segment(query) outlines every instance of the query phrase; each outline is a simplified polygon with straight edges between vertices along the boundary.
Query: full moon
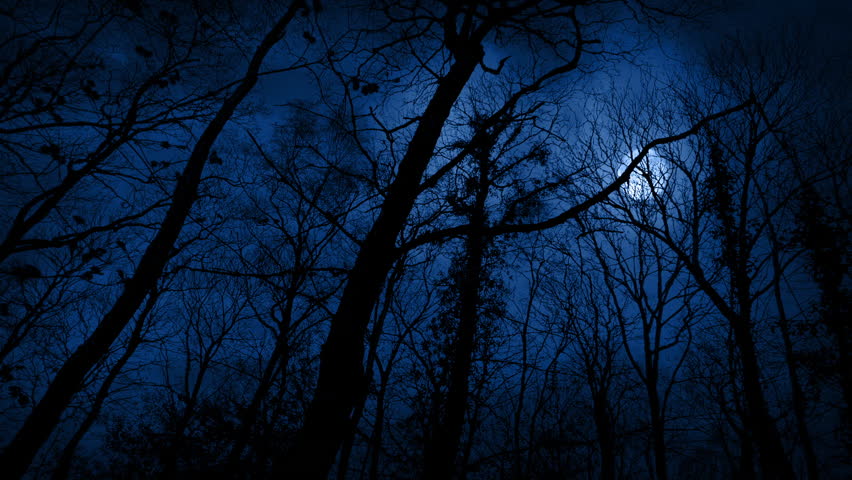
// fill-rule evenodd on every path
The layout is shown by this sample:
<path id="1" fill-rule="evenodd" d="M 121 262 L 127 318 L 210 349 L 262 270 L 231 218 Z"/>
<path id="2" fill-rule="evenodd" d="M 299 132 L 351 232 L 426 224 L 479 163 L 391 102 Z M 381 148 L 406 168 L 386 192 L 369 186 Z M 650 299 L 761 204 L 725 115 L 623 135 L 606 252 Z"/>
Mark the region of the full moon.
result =
<path id="1" fill-rule="evenodd" d="M 669 174 L 667 166 L 656 150 L 652 149 L 648 153 L 631 173 L 630 177 L 627 183 L 622 186 L 622 190 L 631 198 L 637 200 L 645 200 L 651 197 L 652 191 L 658 191 L 665 187 Z M 639 154 L 639 150 L 634 150 L 630 156 L 625 156 L 622 161 L 622 165 L 618 172 L 621 175 L 634 158 Z"/>

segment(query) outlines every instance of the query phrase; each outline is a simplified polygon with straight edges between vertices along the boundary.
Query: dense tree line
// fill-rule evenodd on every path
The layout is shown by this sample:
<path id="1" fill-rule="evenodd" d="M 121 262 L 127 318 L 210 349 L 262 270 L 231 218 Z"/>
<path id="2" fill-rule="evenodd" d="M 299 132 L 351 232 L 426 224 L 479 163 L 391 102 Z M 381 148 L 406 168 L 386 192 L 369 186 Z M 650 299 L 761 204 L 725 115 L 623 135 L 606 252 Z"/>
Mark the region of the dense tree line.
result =
<path id="1" fill-rule="evenodd" d="M 538 478 L 843 478 L 852 471 L 852 333 L 849 321 L 849 104 L 793 33 L 739 35 L 683 63 L 650 50 L 710 14 L 706 2 L 572 1 L 237 2 L 205 0 L 178 2 L 72 0 L 10 3 L 0 11 L 0 185 L 3 227 L 0 248 L 0 466 L 9 478 Z"/>

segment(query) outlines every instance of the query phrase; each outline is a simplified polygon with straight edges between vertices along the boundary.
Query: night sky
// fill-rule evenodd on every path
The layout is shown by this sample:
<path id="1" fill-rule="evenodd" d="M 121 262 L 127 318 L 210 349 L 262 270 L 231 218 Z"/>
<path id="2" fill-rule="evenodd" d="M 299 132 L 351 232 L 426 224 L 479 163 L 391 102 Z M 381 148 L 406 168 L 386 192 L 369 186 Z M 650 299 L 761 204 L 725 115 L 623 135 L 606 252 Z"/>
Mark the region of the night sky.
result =
<path id="1" fill-rule="evenodd" d="M 416 479 L 844 479 L 852 477 L 852 365 L 850 206 L 852 3 L 843 1 L 428 1 L 12 0 L 0 2 L 0 465 L 4 478 Z"/>

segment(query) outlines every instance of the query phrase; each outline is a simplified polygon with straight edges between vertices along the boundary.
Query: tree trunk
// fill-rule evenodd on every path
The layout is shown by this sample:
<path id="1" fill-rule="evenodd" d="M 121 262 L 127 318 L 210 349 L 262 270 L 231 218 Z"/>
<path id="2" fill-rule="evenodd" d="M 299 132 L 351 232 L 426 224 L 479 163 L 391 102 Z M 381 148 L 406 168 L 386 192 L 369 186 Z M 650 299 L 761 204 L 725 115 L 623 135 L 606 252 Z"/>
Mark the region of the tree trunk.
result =
<path id="1" fill-rule="evenodd" d="M 783 274 L 779 252 L 780 246 L 774 229 L 770 222 L 768 230 L 772 244 L 771 255 L 774 273 L 773 288 L 778 314 L 779 329 L 782 335 L 785 355 L 785 361 L 791 385 L 792 404 L 806 465 L 809 480 L 815 480 L 819 478 L 818 464 L 807 422 L 807 401 L 799 377 L 795 359 L 789 321 L 786 314 L 781 286 Z M 764 200 L 764 208 L 768 210 Z"/>
<path id="2" fill-rule="evenodd" d="M 285 14 L 266 35 L 256 51 L 241 82 L 227 99 L 201 135 L 177 183 L 171 205 L 157 233 L 140 260 L 133 275 L 125 284 L 122 293 L 91 335 L 75 350 L 56 375 L 44 395 L 13 439 L 3 451 L 0 462 L 6 478 L 18 478 L 24 475 L 39 450 L 59 422 L 62 414 L 81 387 L 85 376 L 108 352 L 113 343 L 131 319 L 151 289 L 155 286 L 171 256 L 171 252 L 197 196 L 197 191 L 203 170 L 214 143 L 236 109 L 256 84 L 260 67 L 268 52 L 282 37 L 287 26 L 297 12 L 298 1 L 292 5 Z"/>
<path id="3" fill-rule="evenodd" d="M 597 433 L 601 465 L 601 480 L 615 480 L 615 464 L 616 460 L 614 431 L 611 418 L 609 411 L 609 406 L 605 391 L 600 391 L 593 394 L 593 416 Z"/>
<path id="4" fill-rule="evenodd" d="M 734 321 L 732 325 L 735 340 L 739 352 L 742 365 L 744 394 L 747 407 L 746 411 L 754 430 L 752 434 L 758 449 L 758 456 L 763 474 L 767 479 L 795 480 L 795 476 L 791 465 L 786 455 L 777 429 L 774 420 L 771 416 L 762 390 L 759 370 L 752 332 L 750 326 L 745 321 Z"/>
<path id="5" fill-rule="evenodd" d="M 268 360 L 256 389 L 249 404 L 240 419 L 240 426 L 236 433 L 234 444 L 226 459 L 225 471 L 228 477 L 236 477 L 239 470 L 241 457 L 250 438 L 251 432 L 255 425 L 263 402 L 273 385 L 276 372 L 281 371 L 285 379 L 290 356 L 290 346 L 289 339 L 293 310 L 299 282 L 292 278 L 292 285 L 287 289 L 276 339 L 275 346 Z M 287 385 L 281 385 L 282 390 Z"/>
<path id="6" fill-rule="evenodd" d="M 480 288 L 482 282 L 484 257 L 487 240 L 485 236 L 486 218 L 486 203 L 489 186 L 489 152 L 491 145 L 487 145 L 478 162 L 477 190 L 469 220 L 471 229 L 466 243 L 465 264 L 459 283 L 458 316 L 458 326 L 453 344 L 449 383 L 449 387 L 439 423 L 429 445 L 426 445 L 424 479 L 444 480 L 454 478 L 457 473 L 455 468 L 457 455 L 465 421 L 469 390 L 469 379 L 472 366 L 472 359 L 479 320 Z"/>
<path id="7" fill-rule="evenodd" d="M 402 274 L 405 267 L 401 259 L 397 264 L 387 283 L 384 295 L 385 300 L 381 309 L 377 316 L 369 337 L 365 376 L 366 382 L 371 382 L 373 377 L 373 370 L 377 357 L 378 346 L 394 293 L 395 286 Z M 354 409 L 350 423 L 350 429 L 343 443 L 338 464 L 337 476 L 338 480 L 345 480 L 352 447 L 357 426 L 362 418 L 369 392 L 369 388 L 363 388 Z"/>
<path id="8" fill-rule="evenodd" d="M 99 416 L 101 410 L 109 394 L 113 383 L 134 353 L 141 342 L 143 326 L 148 315 L 156 303 L 157 295 L 151 295 L 139 316 L 133 332 L 125 350 L 121 356 L 110 370 L 100 387 L 91 408 L 85 418 L 63 450 L 52 475 L 52 480 L 63 480 L 67 478 L 70 472 L 76 451 L 80 443 Z"/>
<path id="9" fill-rule="evenodd" d="M 479 286 L 481 276 L 484 241 L 480 236 L 469 241 L 467 253 L 468 257 L 461 288 L 459 324 L 453 347 L 453 354 L 449 385 L 442 417 L 431 442 L 426 450 L 424 478 L 438 480 L 454 478 L 455 474 L 455 462 L 465 422 L 464 418 L 468 399 L 468 386 L 478 320 Z"/>
<path id="10" fill-rule="evenodd" d="M 369 480 L 377 480 L 381 455 L 382 437 L 383 437 L 385 417 L 385 399 L 389 375 L 384 375 L 378 392 L 376 401 L 377 403 L 374 428 L 370 438 L 370 449 Z"/>
<path id="11" fill-rule="evenodd" d="M 363 366 L 364 338 L 371 313 L 381 294 L 383 283 L 397 256 L 395 244 L 415 201 L 419 185 L 452 107 L 484 54 L 482 48 L 477 45 L 475 50 L 469 51 L 455 62 L 446 76 L 440 81 L 436 91 L 420 120 L 417 128 L 399 167 L 396 178 L 390 187 L 378 217 L 363 242 L 354 265 L 350 271 L 337 310 L 332 318 L 328 337 L 321 350 L 318 383 L 305 416 L 304 424 L 297 434 L 294 444 L 275 466 L 277 472 L 286 474 L 287 478 L 314 479 L 326 478 L 349 428 L 352 411 L 357 402 L 358 394 L 365 386 Z"/>
<path id="12" fill-rule="evenodd" d="M 665 430 L 665 420 L 661 411 L 659 395 L 657 388 L 657 376 L 655 371 L 654 374 L 648 376 L 648 383 L 647 388 L 649 396 L 649 403 L 651 418 L 651 429 L 653 442 L 656 478 L 662 480 L 668 479 L 668 473 L 666 455 Z"/>

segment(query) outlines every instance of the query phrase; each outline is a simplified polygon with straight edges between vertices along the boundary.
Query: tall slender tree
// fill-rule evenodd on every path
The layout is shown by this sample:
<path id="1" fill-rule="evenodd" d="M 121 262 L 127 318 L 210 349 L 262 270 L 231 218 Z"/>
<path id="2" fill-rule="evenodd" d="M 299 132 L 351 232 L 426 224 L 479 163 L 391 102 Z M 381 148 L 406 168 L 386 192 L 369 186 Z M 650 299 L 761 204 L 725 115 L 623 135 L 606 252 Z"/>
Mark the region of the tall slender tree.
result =
<path id="1" fill-rule="evenodd" d="M 23 425 L 3 451 L 0 462 L 7 474 L 14 478 L 23 476 L 36 454 L 55 427 L 74 394 L 78 392 L 87 373 L 101 360 L 117 337 L 134 316 L 139 306 L 155 285 L 167 263 L 186 219 L 196 199 L 204 167 L 211 155 L 213 145 L 228 121 L 256 84 L 263 61 L 275 45 L 280 41 L 301 5 L 297 2 L 292 4 L 267 33 L 259 44 L 247 67 L 244 75 L 200 136 L 185 166 L 172 196 L 172 202 L 157 233 L 138 262 L 136 270 L 125 284 L 122 293 L 91 335 L 80 345 L 57 373 L 47 390 Z"/>

